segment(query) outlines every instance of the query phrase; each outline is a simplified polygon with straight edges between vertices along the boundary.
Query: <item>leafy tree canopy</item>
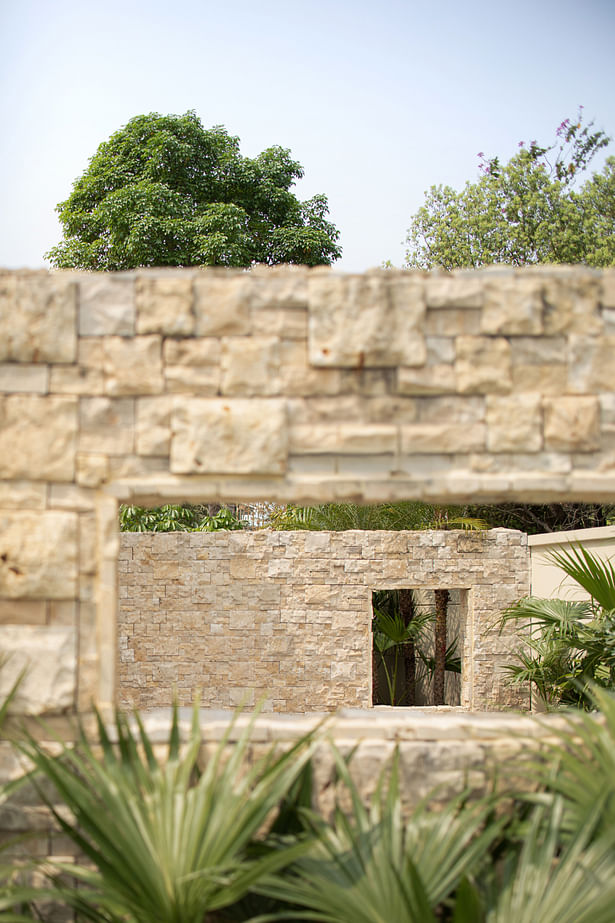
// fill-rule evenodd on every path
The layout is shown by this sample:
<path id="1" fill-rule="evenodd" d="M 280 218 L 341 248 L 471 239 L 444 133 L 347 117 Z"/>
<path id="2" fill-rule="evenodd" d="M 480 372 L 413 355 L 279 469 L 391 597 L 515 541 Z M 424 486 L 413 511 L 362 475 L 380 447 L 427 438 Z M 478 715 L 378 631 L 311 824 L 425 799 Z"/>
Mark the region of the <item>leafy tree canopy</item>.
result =
<path id="1" fill-rule="evenodd" d="M 615 157 L 608 158 L 602 172 L 593 175 L 577 189 L 577 182 L 597 152 L 609 144 L 610 139 L 601 131 L 593 131 L 593 123 L 583 125 L 582 106 L 575 120 L 566 119 L 559 125 L 554 142 L 548 145 L 520 142 L 518 152 L 503 165 L 497 157 L 489 159 L 479 152 L 481 176 L 475 183 L 468 182 L 460 193 L 447 185 L 432 186 L 426 194 L 425 203 L 414 216 L 408 234 L 407 267 L 412 268 L 473 268 L 496 263 L 523 265 L 538 263 L 584 263 L 596 267 L 615 266 Z"/>
<path id="2" fill-rule="evenodd" d="M 254 263 L 329 264 L 340 256 L 339 231 L 328 220 L 328 201 L 323 194 L 301 202 L 290 189 L 303 174 L 303 167 L 291 157 L 290 151 L 275 145 L 254 158 L 243 157 L 239 151 L 239 139 L 229 135 L 221 125 L 205 130 L 195 112 L 190 111 L 181 116 L 139 115 L 100 145 L 84 173 L 75 182 L 70 196 L 57 207 L 65 238 L 46 255 L 54 267 L 93 270 L 121 270 L 144 266 L 219 266 L 246 267 Z"/>

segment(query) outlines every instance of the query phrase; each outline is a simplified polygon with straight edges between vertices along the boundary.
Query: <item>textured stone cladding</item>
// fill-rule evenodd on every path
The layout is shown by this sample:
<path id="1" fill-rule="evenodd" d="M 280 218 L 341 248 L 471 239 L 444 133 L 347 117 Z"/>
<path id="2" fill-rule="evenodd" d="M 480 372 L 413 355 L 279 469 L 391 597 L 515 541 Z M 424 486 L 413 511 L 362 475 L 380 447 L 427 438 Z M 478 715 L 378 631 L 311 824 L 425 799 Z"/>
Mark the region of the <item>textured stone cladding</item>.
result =
<path id="1" fill-rule="evenodd" d="M 500 529 L 483 532 L 310 532 L 128 533 L 121 535 L 119 567 L 119 697 L 122 704 L 146 708 L 171 704 L 175 692 L 181 704 L 190 704 L 198 691 L 203 706 L 228 707 L 265 701 L 265 710 L 288 712 L 332 710 L 342 707 L 370 707 L 372 702 L 372 589 L 407 587 L 415 589 L 461 589 L 463 600 L 459 649 L 462 657 L 461 706 L 476 710 L 512 706 L 529 708 L 528 691 L 506 684 L 501 665 L 512 658 L 513 636 L 499 631 L 495 623 L 502 609 L 529 592 L 529 558 L 526 534 Z"/>
<path id="2" fill-rule="evenodd" d="M 0 650 L 15 652 L 0 674 L 0 695 L 26 661 L 31 669 L 14 707 L 33 714 L 87 709 L 92 701 L 110 704 L 116 696 L 117 502 L 157 503 L 172 500 L 377 501 L 414 498 L 436 502 L 615 500 L 615 272 L 566 267 L 442 274 L 378 271 L 357 275 L 285 267 L 250 271 L 198 270 L 150 270 L 113 274 L 0 270 Z"/>

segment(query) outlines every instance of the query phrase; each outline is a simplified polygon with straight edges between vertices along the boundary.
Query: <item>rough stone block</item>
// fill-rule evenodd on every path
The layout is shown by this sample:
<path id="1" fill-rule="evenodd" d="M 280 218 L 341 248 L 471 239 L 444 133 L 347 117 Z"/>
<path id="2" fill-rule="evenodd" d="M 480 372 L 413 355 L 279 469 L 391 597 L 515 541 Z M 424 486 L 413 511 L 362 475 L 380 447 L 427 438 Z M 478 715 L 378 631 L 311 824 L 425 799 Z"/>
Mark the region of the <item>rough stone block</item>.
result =
<path id="1" fill-rule="evenodd" d="M 26 509 L 41 510 L 45 508 L 47 495 L 47 485 L 43 482 L 20 480 L 1 480 L 0 485 L 0 509 Z"/>
<path id="2" fill-rule="evenodd" d="M 37 272 L 16 272 L 2 271 L 0 275 L 0 360 L 12 360 L 22 362 L 70 363 L 76 359 L 76 285 L 69 275 L 51 274 L 45 271 Z"/>
<path id="3" fill-rule="evenodd" d="M 97 273 L 89 275 L 81 275 L 79 282 L 79 336 L 101 336 L 108 335 L 133 336 L 135 332 L 135 297 L 134 274 L 130 273 L 122 274 Z"/>
<path id="4" fill-rule="evenodd" d="M 544 419 L 545 447 L 549 450 L 559 450 L 581 452 L 591 452 L 600 448 L 600 407 L 598 399 L 594 397 L 556 397 L 544 399 Z"/>
<path id="5" fill-rule="evenodd" d="M 0 455 L 3 478 L 68 481 L 74 478 L 77 423 L 77 398 L 70 396 L 20 395 L 0 396 Z"/>
<path id="6" fill-rule="evenodd" d="M 27 670 L 10 709 L 10 714 L 27 715 L 42 715 L 60 713 L 71 709 L 74 705 L 76 686 L 76 629 L 68 626 L 57 627 L 19 626 L 1 625 L 0 630 L 0 647 L 8 657 L 0 673 L 0 699 L 4 699 L 22 669 Z"/>
<path id="7" fill-rule="evenodd" d="M 171 414 L 176 402 L 176 397 L 164 395 L 165 396 L 138 399 L 136 403 L 136 452 L 140 455 L 164 456 L 169 454 L 171 438 Z"/>
<path id="8" fill-rule="evenodd" d="M 202 337 L 194 340 L 165 340 L 163 347 L 164 371 L 166 390 L 173 392 L 190 392 L 195 395 L 213 396 L 219 393 L 220 381 L 221 343 L 217 337 Z"/>
<path id="9" fill-rule="evenodd" d="M 286 420 L 284 402 L 276 399 L 195 399 L 184 402 L 174 410 L 172 418 L 171 471 L 175 473 L 280 474 L 285 471 L 287 454 Z"/>
<path id="10" fill-rule="evenodd" d="M 128 398 L 93 397 L 80 399 L 79 451 L 83 453 L 108 454 L 128 454 L 134 451 L 134 399 Z"/>
<path id="11" fill-rule="evenodd" d="M 131 337 L 107 337 L 104 341 L 104 354 L 105 392 L 111 396 L 157 394 L 163 391 L 161 339 L 158 335 Z"/>
<path id="12" fill-rule="evenodd" d="M 275 337 L 252 336 L 248 338 L 226 337 L 222 339 L 221 390 L 222 394 L 247 396 L 254 395 L 270 396 L 279 393 L 280 389 L 279 367 L 280 363 L 279 348 L 279 340 Z"/>
<path id="13" fill-rule="evenodd" d="M 512 365 L 512 391 L 519 394 L 528 393 L 547 395 L 559 395 L 567 392 L 568 370 L 567 365 Z"/>
<path id="14" fill-rule="evenodd" d="M 486 427 L 483 423 L 465 424 L 427 423 L 417 423 L 401 427 L 401 452 L 408 455 L 429 453 L 440 454 L 450 454 L 480 451 L 485 447 L 486 435 Z"/>
<path id="15" fill-rule="evenodd" d="M 47 602 L 43 600 L 38 600 L 0 599 L 0 624 L 45 625 L 47 620 Z"/>
<path id="16" fill-rule="evenodd" d="M 468 273 L 461 272 L 448 274 L 430 274 L 426 279 L 426 301 L 428 308 L 443 309 L 456 309 L 481 308 L 483 304 L 483 277 L 477 273 Z"/>
<path id="17" fill-rule="evenodd" d="M 57 365 L 51 367 L 50 378 L 50 392 L 55 393 L 63 393 L 83 395 L 102 395 L 104 391 L 104 360 L 103 339 L 99 337 L 80 337 L 78 345 L 78 352 L 77 363 L 72 365 Z"/>
<path id="18" fill-rule="evenodd" d="M 399 394 L 419 395 L 454 394 L 457 389 L 455 371 L 452 365 L 433 365 L 416 369 L 400 366 L 397 371 L 396 389 Z"/>
<path id="19" fill-rule="evenodd" d="M 195 325 L 193 310 L 193 274 L 185 273 L 180 277 L 174 273 L 161 270 L 139 272 L 136 283 L 136 304 L 137 316 L 136 329 L 138 334 L 163 334 L 167 336 L 189 336 L 193 334 Z"/>
<path id="20" fill-rule="evenodd" d="M 487 449 L 492 452 L 539 452 L 542 448 L 542 415 L 541 398 L 539 394 L 517 394 L 510 397 L 500 397 L 489 395 L 487 399 L 487 420 L 488 428 Z"/>
<path id="21" fill-rule="evenodd" d="M 541 334 L 543 329 L 543 309 L 542 286 L 540 277 L 511 273 L 509 277 L 498 275 L 486 278 L 484 292 L 484 304 L 481 325 L 481 333 L 488 334 L 520 335 L 524 334 L 537 335 Z"/>
<path id="22" fill-rule="evenodd" d="M 568 342 L 565 336 L 514 336 L 510 338 L 511 360 L 513 366 L 536 366 L 565 365 L 568 357 Z"/>
<path id="23" fill-rule="evenodd" d="M 455 368 L 458 391 L 463 394 L 476 393 L 508 393 L 511 389 L 511 369 L 510 346 L 507 340 L 501 337 L 473 336 L 461 336 L 456 339 L 456 355 Z"/>
<path id="24" fill-rule="evenodd" d="M 30 511 L 4 512 L 0 512 L 0 598 L 23 599 L 65 599 L 77 596 L 77 563 L 78 557 L 77 514 L 71 512 L 49 511 L 38 512 Z"/>
<path id="25" fill-rule="evenodd" d="M 343 403 L 344 399 L 340 394 L 344 391 L 342 370 L 332 368 L 315 368 L 309 365 L 308 356 L 308 346 L 306 340 L 287 340 L 281 340 L 278 347 L 279 363 L 279 381 L 280 393 L 290 397 L 299 396 L 335 395 L 338 403 Z"/>
<path id="26" fill-rule="evenodd" d="M 610 392 L 615 388 L 615 336 L 605 336 L 598 338 L 572 334 L 570 340 L 569 381 L 570 391 L 579 394 Z"/>
<path id="27" fill-rule="evenodd" d="M 534 270 L 544 277 L 543 295 L 544 305 L 544 334 L 551 335 L 564 333 L 591 336 L 602 334 L 604 326 L 599 303 L 600 292 L 598 275 L 593 270 L 582 270 L 577 267 L 546 268 Z"/>
<path id="28" fill-rule="evenodd" d="M 314 275 L 309 278 L 309 361 L 316 366 L 343 367 L 360 369 L 364 367 L 393 367 L 400 364 L 412 367 L 423 365 L 427 356 L 422 325 L 425 315 L 424 291 L 422 281 L 411 274 L 398 274 L 382 271 L 360 276 Z"/>
<path id="29" fill-rule="evenodd" d="M 245 335 L 251 333 L 251 317 L 250 310 L 253 287 L 251 276 L 242 272 L 234 273 L 216 270 L 206 270 L 197 275 L 194 282 L 194 308 L 196 319 L 195 334 L 201 336 Z"/>
<path id="30" fill-rule="evenodd" d="M 325 453 L 355 454 L 392 453 L 397 450 L 397 430 L 395 426 L 384 424 L 352 424 L 309 425 L 293 427 L 290 432 L 289 451 L 298 454 L 321 454 Z"/>
<path id="31" fill-rule="evenodd" d="M 48 366 L 44 365 L 8 363 L 2 363 L 0 367 L 0 392 L 9 393 L 22 392 L 44 394 L 48 393 L 49 371 Z"/>
<path id="32" fill-rule="evenodd" d="M 106 455 L 90 453 L 77 453 L 76 462 L 76 481 L 80 486 L 88 488 L 94 488 L 98 487 L 107 481 L 109 476 L 109 462 Z"/>

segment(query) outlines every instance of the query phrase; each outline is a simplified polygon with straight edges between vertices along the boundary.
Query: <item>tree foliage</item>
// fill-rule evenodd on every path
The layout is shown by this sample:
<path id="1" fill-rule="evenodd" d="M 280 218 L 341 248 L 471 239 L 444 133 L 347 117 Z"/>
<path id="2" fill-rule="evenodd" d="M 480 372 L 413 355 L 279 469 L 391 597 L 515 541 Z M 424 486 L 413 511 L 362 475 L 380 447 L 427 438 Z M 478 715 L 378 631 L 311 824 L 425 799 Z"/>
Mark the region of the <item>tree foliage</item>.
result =
<path id="1" fill-rule="evenodd" d="M 222 125 L 205 130 L 195 112 L 190 111 L 181 116 L 139 115 L 101 144 L 83 174 L 75 182 L 70 196 L 57 207 L 65 238 L 46 255 L 54 267 L 93 270 L 124 270 L 142 266 L 215 266 L 246 267 L 254 263 L 329 264 L 341 255 L 338 230 L 327 220 L 328 204 L 324 194 L 302 202 L 290 190 L 304 170 L 287 149 L 275 145 L 252 159 L 240 155 L 238 138 L 229 135 Z"/>
<path id="2" fill-rule="evenodd" d="M 120 531 L 129 532 L 152 532 L 201 531 L 208 532 L 224 530 L 241 530 L 244 526 L 244 522 L 236 517 L 229 508 L 223 507 L 211 516 L 202 505 L 183 505 L 168 504 L 156 508 L 145 508 L 133 505 L 121 505 L 119 515 Z"/>
<path id="3" fill-rule="evenodd" d="M 593 131 L 593 123 L 583 124 L 582 107 L 575 120 L 566 119 L 559 125 L 554 142 L 549 145 L 520 142 L 518 152 L 504 165 L 498 157 L 488 158 L 479 153 L 481 175 L 475 183 L 468 182 L 460 193 L 448 185 L 433 185 L 426 194 L 425 203 L 414 216 L 408 234 L 407 266 L 413 268 L 473 268 L 498 263 L 517 266 L 539 263 L 583 263 L 598 267 L 615 265 L 615 157 L 608 158 L 602 172 L 594 175 L 577 189 L 577 182 L 597 152 L 609 144 L 610 139 L 601 131 Z"/>

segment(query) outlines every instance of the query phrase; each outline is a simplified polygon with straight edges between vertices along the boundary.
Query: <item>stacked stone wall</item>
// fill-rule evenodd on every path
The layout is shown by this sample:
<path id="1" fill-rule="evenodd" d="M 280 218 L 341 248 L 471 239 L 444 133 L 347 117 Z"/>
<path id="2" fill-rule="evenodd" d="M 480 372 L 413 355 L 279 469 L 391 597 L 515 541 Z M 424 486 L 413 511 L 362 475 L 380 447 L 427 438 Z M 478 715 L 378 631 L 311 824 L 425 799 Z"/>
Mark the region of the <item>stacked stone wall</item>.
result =
<path id="1" fill-rule="evenodd" d="M 31 671 L 16 705 L 22 712 L 50 714 L 114 702 L 116 692 L 117 502 L 278 500 L 374 502 L 414 498 L 440 502 L 615 499 L 615 274 L 565 266 L 445 274 L 376 271 L 356 276 L 296 268 L 251 271 L 151 270 L 113 274 L 0 271 L 0 649 L 14 654 L 0 673 L 0 695 L 26 660 Z"/>
<path id="2" fill-rule="evenodd" d="M 517 642 L 512 634 L 499 632 L 496 622 L 502 609 L 529 592 L 529 559 L 526 534 L 505 530 L 482 532 L 262 532 L 179 533 L 137 533 L 121 535 L 119 589 L 119 697 L 122 704 L 146 708 L 171 704 L 175 693 L 181 705 L 191 703 L 197 691 L 204 706 L 223 707 L 261 702 L 268 711 L 295 712 L 331 710 L 343 707 L 372 707 L 372 589 L 396 588 L 460 590 L 464 600 L 459 653 L 462 658 L 461 705 L 472 710 L 529 706 L 528 691 L 507 685 L 502 669 Z"/>

